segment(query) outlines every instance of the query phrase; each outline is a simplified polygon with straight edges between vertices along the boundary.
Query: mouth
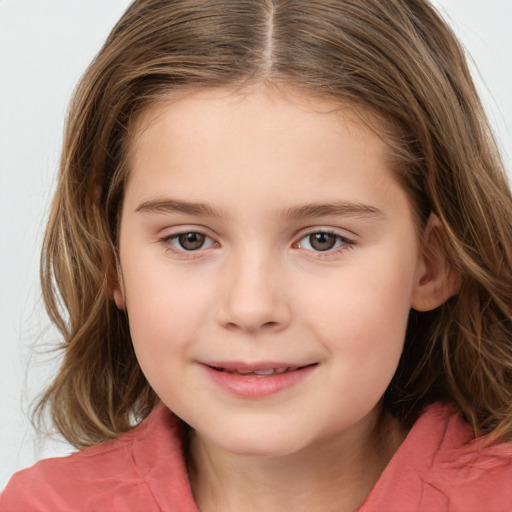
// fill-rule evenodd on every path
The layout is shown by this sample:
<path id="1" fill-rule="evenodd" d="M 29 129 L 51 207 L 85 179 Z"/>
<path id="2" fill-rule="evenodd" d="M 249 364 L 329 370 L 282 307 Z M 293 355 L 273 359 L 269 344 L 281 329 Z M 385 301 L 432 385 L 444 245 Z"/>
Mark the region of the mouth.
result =
<path id="1" fill-rule="evenodd" d="M 318 363 L 311 363 L 303 365 L 286 362 L 263 362 L 250 364 L 239 362 L 210 362 L 202 364 L 210 378 L 222 389 L 241 398 L 252 399 L 260 399 L 274 395 L 297 385 L 311 374 Z"/>

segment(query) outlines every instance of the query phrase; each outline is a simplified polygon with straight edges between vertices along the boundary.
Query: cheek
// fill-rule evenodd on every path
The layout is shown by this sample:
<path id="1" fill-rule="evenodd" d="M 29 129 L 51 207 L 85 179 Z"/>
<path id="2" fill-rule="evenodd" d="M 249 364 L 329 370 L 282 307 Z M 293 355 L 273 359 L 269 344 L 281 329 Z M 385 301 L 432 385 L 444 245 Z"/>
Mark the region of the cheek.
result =
<path id="1" fill-rule="evenodd" d="M 309 307 L 302 312 L 308 317 L 308 328 L 315 331 L 336 360 L 344 369 L 343 373 L 363 387 L 368 383 L 377 383 L 385 389 L 394 373 L 402 351 L 410 308 L 411 292 L 414 282 L 416 246 L 411 246 L 409 251 L 406 246 L 401 253 L 397 251 L 388 251 L 387 258 L 384 251 L 376 251 L 380 257 L 369 257 L 365 264 L 343 269 L 338 276 L 324 282 L 322 286 L 316 287 L 317 292 L 310 298 Z"/>
<path id="2" fill-rule="evenodd" d="M 205 280 L 184 268 L 177 268 L 163 258 L 157 257 L 152 260 L 148 258 L 135 258 L 123 262 L 123 270 L 126 299 L 126 308 L 128 315 L 131 335 L 136 353 L 143 370 L 160 365 L 166 367 L 174 361 L 179 353 L 183 354 L 196 337 L 198 330 L 211 313 L 212 294 Z M 143 260 L 143 264 L 137 263 Z"/>
<path id="3" fill-rule="evenodd" d="M 187 357 L 193 336 L 193 327 L 195 323 L 192 305 L 176 293 L 174 286 L 151 286 L 147 281 L 127 297 L 127 307 L 131 337 L 135 353 L 139 364 L 151 387 L 162 397 L 172 389 L 180 390 L 183 379 L 183 366 L 178 364 Z"/>
<path id="4" fill-rule="evenodd" d="M 411 293 L 413 282 L 413 270 L 410 264 L 401 265 L 397 264 L 387 265 L 384 260 L 373 266 L 369 265 L 359 268 L 346 268 L 336 276 L 332 276 L 317 284 L 313 293 L 309 289 L 309 299 L 307 305 L 318 320 L 317 325 L 343 332 L 379 332 L 383 337 L 388 333 L 393 337 L 396 332 L 400 332 L 404 330 L 410 307 Z M 306 294 L 305 289 L 298 293 Z"/>

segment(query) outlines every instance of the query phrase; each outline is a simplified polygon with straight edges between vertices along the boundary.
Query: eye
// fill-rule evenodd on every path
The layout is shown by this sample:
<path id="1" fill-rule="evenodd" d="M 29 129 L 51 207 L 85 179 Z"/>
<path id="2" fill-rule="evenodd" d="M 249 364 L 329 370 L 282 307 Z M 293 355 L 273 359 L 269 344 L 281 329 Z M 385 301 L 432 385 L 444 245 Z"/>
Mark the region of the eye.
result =
<path id="1" fill-rule="evenodd" d="M 353 242 L 342 236 L 328 232 L 316 232 L 312 233 L 309 233 L 298 241 L 297 247 L 311 251 L 324 252 L 351 245 Z"/>
<path id="2" fill-rule="evenodd" d="M 202 233 L 196 232 L 185 232 L 176 234 L 166 239 L 166 242 L 174 249 L 180 251 L 185 251 L 190 252 L 211 247 L 215 244 L 212 239 Z"/>

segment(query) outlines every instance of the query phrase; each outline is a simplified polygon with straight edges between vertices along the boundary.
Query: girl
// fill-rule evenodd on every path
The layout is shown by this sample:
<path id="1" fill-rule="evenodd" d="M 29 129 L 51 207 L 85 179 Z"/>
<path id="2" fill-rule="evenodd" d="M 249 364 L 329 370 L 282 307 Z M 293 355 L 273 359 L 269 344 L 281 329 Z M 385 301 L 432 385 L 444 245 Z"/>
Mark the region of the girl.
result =
<path id="1" fill-rule="evenodd" d="M 67 440 L 83 450 L 67 458 L 46 460 L 14 476 L 2 495 L 1 510 L 233 511 L 504 511 L 512 509 L 512 404 L 512 201 L 504 173 L 458 41 L 426 0 L 211 0 L 136 0 L 128 9 L 81 81 L 70 109 L 59 181 L 45 240 L 42 263 L 43 289 L 48 311 L 65 338 L 63 366 L 38 408 L 50 408 L 55 425 Z"/>

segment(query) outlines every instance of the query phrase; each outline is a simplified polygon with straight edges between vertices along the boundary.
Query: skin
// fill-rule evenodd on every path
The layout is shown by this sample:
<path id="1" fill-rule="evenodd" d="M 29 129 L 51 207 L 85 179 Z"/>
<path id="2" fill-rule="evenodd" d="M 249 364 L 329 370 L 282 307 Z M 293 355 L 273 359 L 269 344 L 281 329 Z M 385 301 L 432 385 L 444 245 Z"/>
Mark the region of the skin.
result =
<path id="1" fill-rule="evenodd" d="M 201 510 L 281 510 L 284 502 L 289 510 L 352 510 L 363 501 L 406 434 L 398 423 L 381 412 L 379 402 L 395 371 L 402 351 L 409 310 L 437 308 L 452 292 L 440 251 L 428 251 L 421 242 L 408 196 L 388 167 L 388 149 L 384 141 L 348 108 L 336 109 L 327 101 L 262 87 L 245 93 L 216 90 L 197 92 L 153 106 L 141 120 L 132 141 L 129 176 L 120 224 L 120 285 L 113 291 L 117 306 L 127 311 L 135 351 L 145 376 L 164 403 L 193 428 L 188 459 L 192 488 Z M 312 365 L 306 376 L 290 387 L 260 399 L 236 396 L 215 384 L 204 365 L 211 361 L 258 363 L 279 361 L 288 366 Z M 439 227 L 432 216 L 425 234 L 426 246 L 439 238 L 428 235 Z M 185 233 L 200 246 L 192 251 L 182 247 Z"/>

